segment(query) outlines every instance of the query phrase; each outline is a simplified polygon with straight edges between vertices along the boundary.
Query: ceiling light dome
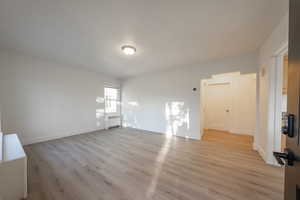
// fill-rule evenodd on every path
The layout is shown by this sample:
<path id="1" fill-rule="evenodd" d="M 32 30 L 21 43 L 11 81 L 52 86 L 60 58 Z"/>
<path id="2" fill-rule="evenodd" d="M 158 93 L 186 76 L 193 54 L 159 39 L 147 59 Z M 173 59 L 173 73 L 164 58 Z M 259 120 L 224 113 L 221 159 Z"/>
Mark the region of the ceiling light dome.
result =
<path id="1" fill-rule="evenodd" d="M 121 50 L 127 55 L 134 55 L 136 52 L 136 48 L 132 46 L 128 45 L 125 45 L 121 47 Z"/>

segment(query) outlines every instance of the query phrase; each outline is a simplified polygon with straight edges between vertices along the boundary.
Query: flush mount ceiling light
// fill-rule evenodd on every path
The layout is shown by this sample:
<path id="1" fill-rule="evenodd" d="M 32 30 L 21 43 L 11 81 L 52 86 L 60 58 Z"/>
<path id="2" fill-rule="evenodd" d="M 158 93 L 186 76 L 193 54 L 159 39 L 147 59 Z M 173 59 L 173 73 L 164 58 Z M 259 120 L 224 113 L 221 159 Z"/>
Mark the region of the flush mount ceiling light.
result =
<path id="1" fill-rule="evenodd" d="M 125 45 L 121 47 L 121 50 L 127 55 L 132 55 L 136 53 L 136 48 L 132 46 L 128 45 Z"/>

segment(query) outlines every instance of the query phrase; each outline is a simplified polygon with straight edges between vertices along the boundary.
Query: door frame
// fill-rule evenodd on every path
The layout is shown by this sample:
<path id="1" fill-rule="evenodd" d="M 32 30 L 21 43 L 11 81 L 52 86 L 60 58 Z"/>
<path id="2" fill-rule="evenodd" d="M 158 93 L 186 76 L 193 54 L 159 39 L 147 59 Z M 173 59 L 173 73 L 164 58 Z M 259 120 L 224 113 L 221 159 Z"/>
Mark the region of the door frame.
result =
<path id="1" fill-rule="evenodd" d="M 205 99 L 205 95 L 206 85 L 208 80 L 213 78 L 213 75 L 210 76 L 210 77 L 202 79 L 200 79 L 200 100 L 199 98 L 200 104 L 200 135 L 199 139 L 201 140 L 206 128 L 205 125 L 205 111 L 204 111 L 206 104 Z M 225 81 L 219 81 L 219 83 L 229 83 L 231 87 L 232 86 L 232 82 L 227 80 Z M 219 74 L 214 74 L 217 75 Z M 220 74 L 222 74 L 221 72 Z"/>
<path id="2" fill-rule="evenodd" d="M 203 129 L 205 129 L 208 127 L 205 127 L 206 122 L 205 121 L 205 110 L 207 106 L 206 97 L 207 99 L 207 87 L 211 85 L 229 85 L 230 90 L 232 90 L 232 80 L 213 80 L 213 78 L 208 78 L 210 79 L 203 79 L 201 82 L 201 92 L 202 90 L 201 97 L 201 102 L 202 102 L 201 106 L 202 116 L 203 114 L 202 123 Z M 229 108 L 231 112 L 228 114 L 230 114 L 230 118 L 232 118 L 232 112 L 233 98 L 231 97 L 230 99 Z M 226 128 L 226 130 L 221 130 L 227 132 L 232 132 L 232 124 L 231 120 L 230 122 Z"/>
<path id="3" fill-rule="evenodd" d="M 258 131 L 259 119 L 258 121 L 259 114 L 258 109 L 259 111 L 259 105 L 258 101 L 259 95 L 259 79 L 258 74 L 257 72 L 253 72 L 247 73 L 244 74 L 239 71 L 231 71 L 233 72 L 218 73 L 212 74 L 206 78 L 200 79 L 200 93 L 199 97 L 200 105 L 199 111 L 200 109 L 200 120 L 199 118 L 200 124 L 199 122 L 200 128 L 199 126 L 200 131 L 200 135 L 199 139 L 201 140 L 204 133 L 206 127 L 204 125 L 205 123 L 204 118 L 205 118 L 204 114 L 205 100 L 205 96 L 204 98 L 205 92 L 206 82 L 214 77 L 214 76 L 226 74 L 233 74 L 237 73 L 240 75 L 252 74 L 256 74 L 256 89 L 255 87 L 256 93 L 256 103 L 255 101 L 256 113 L 255 128 L 253 132 L 253 139 L 254 137 L 253 146 L 253 150 L 257 150 L 255 143 Z M 223 78 L 225 79 L 219 78 L 221 79 L 216 82 L 219 83 L 230 83 L 230 84 L 232 88 L 232 83 L 231 79 Z M 234 132 L 235 129 L 232 123 L 230 123 L 230 127 L 229 132 Z M 233 106 L 232 108 L 233 103 L 233 99 L 231 99 L 231 110 L 230 114 L 232 115 L 233 111 Z"/>
<path id="4" fill-rule="evenodd" d="M 268 129 L 268 149 L 266 161 L 268 164 L 279 165 L 273 155 L 273 151 L 281 152 L 281 133 L 282 119 L 281 121 L 282 113 L 282 100 L 283 94 L 282 96 L 283 80 L 283 68 L 284 58 L 288 53 L 288 42 L 286 42 L 271 56 L 272 62 L 271 60 L 272 65 L 270 69 L 269 95 L 269 106 Z"/>

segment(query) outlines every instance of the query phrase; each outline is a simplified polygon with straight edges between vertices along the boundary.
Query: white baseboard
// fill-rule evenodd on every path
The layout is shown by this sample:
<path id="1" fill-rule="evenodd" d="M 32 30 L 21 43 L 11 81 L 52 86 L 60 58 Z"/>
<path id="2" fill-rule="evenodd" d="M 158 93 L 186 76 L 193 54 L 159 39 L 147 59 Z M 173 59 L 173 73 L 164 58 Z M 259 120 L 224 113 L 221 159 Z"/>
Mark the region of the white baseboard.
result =
<path id="1" fill-rule="evenodd" d="M 254 142 L 252 147 L 254 151 L 258 151 L 258 148 L 256 144 Z"/>
<path id="2" fill-rule="evenodd" d="M 253 150 L 257 151 L 262 158 L 266 163 L 271 164 L 267 162 L 267 159 L 266 154 L 262 147 L 261 146 L 254 143 L 253 144 Z"/>
<path id="3" fill-rule="evenodd" d="M 32 138 L 28 139 L 24 138 L 22 140 L 22 144 L 24 145 L 28 145 L 43 142 L 58 139 L 75 135 L 78 135 L 92 132 L 97 131 L 104 130 L 103 128 L 101 129 L 92 129 L 84 131 L 68 133 L 61 134 L 57 135 L 45 136 Z"/>
<path id="4" fill-rule="evenodd" d="M 136 128 L 127 126 L 128 127 L 123 127 L 125 128 L 129 128 L 131 129 L 144 131 L 156 134 L 159 134 L 166 135 L 166 133 L 161 132 L 153 130 L 149 130 L 140 128 Z M 174 136 L 187 139 L 196 140 L 200 140 L 200 138 L 196 137 L 187 136 L 173 135 Z"/>
<path id="5" fill-rule="evenodd" d="M 233 129 L 226 131 L 220 129 L 210 128 L 206 128 L 203 130 L 214 130 L 223 132 L 227 132 L 233 134 L 244 135 L 248 135 L 253 136 L 254 134 L 255 133 L 251 130 L 241 129 Z"/>
<path id="6" fill-rule="evenodd" d="M 257 145 L 258 144 L 253 143 L 253 150 L 257 151 L 262 158 L 265 162 L 266 163 L 270 165 L 276 166 L 280 166 L 277 162 L 275 158 L 271 156 L 268 160 L 267 155 L 266 153 L 261 146 Z"/>

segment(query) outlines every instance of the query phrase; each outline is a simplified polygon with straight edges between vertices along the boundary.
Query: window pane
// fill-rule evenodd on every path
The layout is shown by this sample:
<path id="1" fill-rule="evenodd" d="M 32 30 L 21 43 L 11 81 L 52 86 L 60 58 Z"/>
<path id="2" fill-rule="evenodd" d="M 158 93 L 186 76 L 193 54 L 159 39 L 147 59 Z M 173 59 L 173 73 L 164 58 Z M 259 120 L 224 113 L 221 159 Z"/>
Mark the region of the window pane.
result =
<path id="1" fill-rule="evenodd" d="M 118 94 L 118 90 L 113 88 L 105 88 L 105 98 L 108 99 L 112 99 L 117 100 Z"/>
<path id="2" fill-rule="evenodd" d="M 113 113 L 117 112 L 118 100 L 118 89 L 112 88 L 104 88 L 105 104 L 105 109 L 106 113 Z"/>
<path id="3" fill-rule="evenodd" d="M 115 100 L 107 100 L 105 105 L 106 107 L 106 109 L 105 109 L 107 113 L 112 113 L 117 112 L 117 101 Z"/>

